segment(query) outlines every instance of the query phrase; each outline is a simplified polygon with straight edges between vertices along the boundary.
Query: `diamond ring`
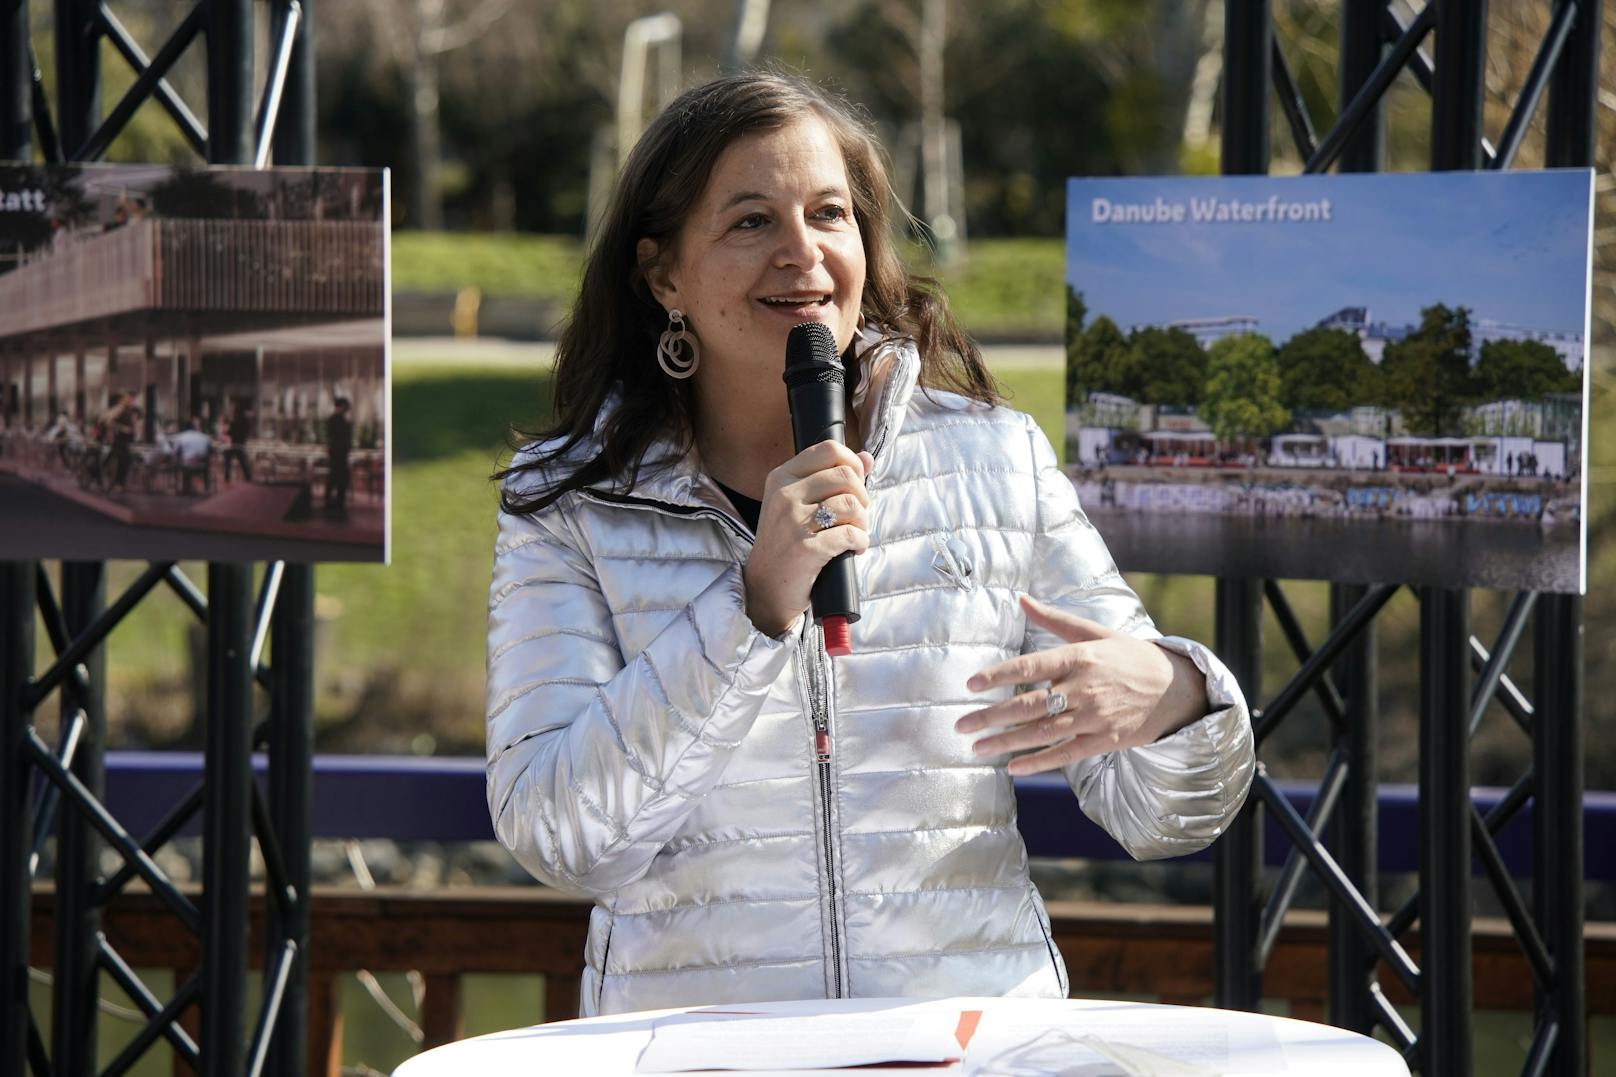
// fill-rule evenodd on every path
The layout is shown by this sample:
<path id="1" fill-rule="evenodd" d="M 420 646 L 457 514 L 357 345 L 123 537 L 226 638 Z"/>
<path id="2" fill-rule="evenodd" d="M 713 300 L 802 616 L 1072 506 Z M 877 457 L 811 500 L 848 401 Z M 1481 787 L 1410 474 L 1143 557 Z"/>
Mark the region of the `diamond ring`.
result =
<path id="1" fill-rule="evenodd" d="M 1068 701 L 1066 695 L 1062 692 L 1051 690 L 1045 699 L 1045 715 L 1052 718 L 1068 709 Z"/>
<path id="2" fill-rule="evenodd" d="M 812 520 L 817 531 L 825 530 L 836 525 L 837 521 L 836 517 L 824 504 L 820 504 L 813 513 Z"/>

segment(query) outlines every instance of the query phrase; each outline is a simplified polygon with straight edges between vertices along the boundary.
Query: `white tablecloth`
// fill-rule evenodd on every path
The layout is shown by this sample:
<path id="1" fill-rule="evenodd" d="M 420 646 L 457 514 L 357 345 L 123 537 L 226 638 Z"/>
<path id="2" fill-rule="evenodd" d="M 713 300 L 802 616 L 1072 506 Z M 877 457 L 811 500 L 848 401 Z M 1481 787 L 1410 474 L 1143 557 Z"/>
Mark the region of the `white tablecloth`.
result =
<path id="1" fill-rule="evenodd" d="M 982 998 L 955 998 L 937 1000 L 895 999 L 820 1000 L 717 1007 L 711 1009 L 813 1019 L 816 1015 L 914 1007 L 955 1011 L 981 1010 L 983 1014 L 964 1060 L 945 1067 L 882 1068 L 882 1074 L 1024 1074 L 1067 1071 L 1085 1077 L 1129 1077 L 1134 1074 L 1216 1073 L 1228 1077 L 1302 1073 L 1311 1077 L 1409 1077 L 1399 1053 L 1383 1043 L 1330 1026 L 1243 1012 L 1113 1001 Z M 701 1006 L 558 1022 L 473 1038 L 425 1052 L 400 1066 L 394 1077 L 571 1077 L 625 1077 L 635 1073 L 636 1060 L 650 1039 L 653 1020 Z M 1130 1069 L 1121 1063 L 1096 1065 L 1085 1044 L 1126 1050 L 1133 1046 L 1193 1068 L 1183 1069 L 1164 1063 L 1154 1069 Z M 849 1070 L 771 1070 L 775 1074 L 845 1073 Z"/>

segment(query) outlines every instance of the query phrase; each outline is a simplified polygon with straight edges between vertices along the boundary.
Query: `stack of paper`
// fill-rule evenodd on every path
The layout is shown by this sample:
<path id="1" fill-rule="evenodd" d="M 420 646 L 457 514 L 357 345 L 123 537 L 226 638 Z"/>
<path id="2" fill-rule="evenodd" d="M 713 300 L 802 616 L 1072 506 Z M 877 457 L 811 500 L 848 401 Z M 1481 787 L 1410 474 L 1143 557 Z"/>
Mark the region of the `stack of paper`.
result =
<path id="1" fill-rule="evenodd" d="M 961 1059 L 981 1012 L 899 1006 L 870 1012 L 778 1016 L 714 1010 L 693 1012 L 660 1019 L 653 1024 L 651 1040 L 638 1059 L 636 1070 L 641 1073 L 671 1073 L 714 1069 L 740 1071 L 795 1069 L 832 1069 L 887 1063 L 946 1066 Z"/>

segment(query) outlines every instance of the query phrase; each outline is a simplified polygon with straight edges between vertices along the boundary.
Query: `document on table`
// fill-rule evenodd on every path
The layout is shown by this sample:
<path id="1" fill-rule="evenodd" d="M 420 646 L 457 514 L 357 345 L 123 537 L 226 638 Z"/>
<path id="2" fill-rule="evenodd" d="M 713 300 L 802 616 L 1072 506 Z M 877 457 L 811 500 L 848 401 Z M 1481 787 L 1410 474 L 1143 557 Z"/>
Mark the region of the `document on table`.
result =
<path id="1" fill-rule="evenodd" d="M 1255 1074 L 1288 1072 L 1284 1052 L 1266 1024 L 1215 1010 L 1179 1009 L 1168 1018 L 1160 1011 L 1143 1011 L 1120 1006 L 1115 1009 L 1091 1008 L 1064 1014 L 1054 1020 L 1037 1020 L 1002 1012 L 987 1012 L 965 1058 L 964 1072 L 975 1077 L 1048 1077 L 1055 1074 L 1076 1077 L 1215 1077 L 1232 1072 Z"/>
<path id="2" fill-rule="evenodd" d="M 652 1038 L 638 1058 L 636 1073 L 674 1073 L 695 1070 L 734 1070 L 829 1069 L 895 1062 L 941 1064 L 959 1060 L 964 1053 L 956 1032 L 963 1027 L 961 1011 L 933 1008 L 896 1007 L 869 1012 L 805 1015 L 784 1017 L 698 1011 L 659 1019 L 652 1024 Z"/>

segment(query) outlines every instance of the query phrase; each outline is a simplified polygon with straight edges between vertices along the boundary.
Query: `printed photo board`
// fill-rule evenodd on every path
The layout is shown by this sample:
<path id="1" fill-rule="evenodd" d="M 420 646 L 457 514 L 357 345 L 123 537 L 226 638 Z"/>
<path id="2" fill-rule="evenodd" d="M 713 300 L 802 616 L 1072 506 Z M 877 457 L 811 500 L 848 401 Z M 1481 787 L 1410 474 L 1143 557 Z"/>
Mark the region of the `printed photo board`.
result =
<path id="1" fill-rule="evenodd" d="M 1066 469 L 1121 567 L 1144 571 L 1575 592 L 1585 590 L 1587 389 L 1593 176 L 1587 169 L 1531 172 L 1071 180 L 1068 187 Z"/>
<path id="2" fill-rule="evenodd" d="M 0 165 L 0 558 L 386 561 L 389 471 L 388 185 L 385 170 Z"/>

